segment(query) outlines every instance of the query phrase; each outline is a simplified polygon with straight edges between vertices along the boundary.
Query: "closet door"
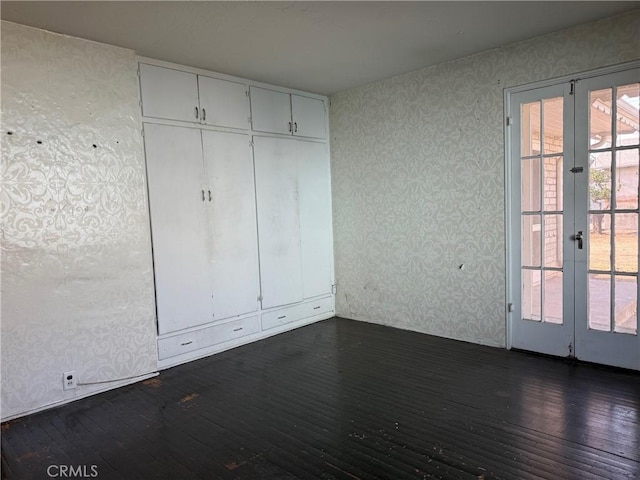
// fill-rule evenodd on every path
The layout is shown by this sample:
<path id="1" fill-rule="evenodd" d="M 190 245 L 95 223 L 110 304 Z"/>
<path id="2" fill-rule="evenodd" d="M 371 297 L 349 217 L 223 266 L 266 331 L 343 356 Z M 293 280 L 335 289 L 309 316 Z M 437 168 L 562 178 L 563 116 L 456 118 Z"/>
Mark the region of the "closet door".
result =
<path id="1" fill-rule="evenodd" d="M 143 116 L 192 122 L 199 122 L 200 113 L 199 108 L 197 75 L 172 69 L 140 63 L 139 67 Z"/>
<path id="2" fill-rule="evenodd" d="M 325 111 L 324 102 L 318 99 L 296 95 L 291 95 L 291 99 L 293 122 L 293 135 L 300 136 L 318 138 L 325 138 Z"/>
<path id="3" fill-rule="evenodd" d="M 243 129 L 247 130 L 249 127 L 249 111 L 248 86 L 243 84 L 204 76 L 198 76 L 199 94 L 200 105 L 202 109 L 201 116 L 204 124 Z"/>
<path id="4" fill-rule="evenodd" d="M 164 334 L 212 321 L 212 294 L 210 270 L 210 245 L 207 236 L 206 209 L 200 130 L 196 129 L 150 124 L 145 124 L 144 128 L 153 246 L 157 310 L 159 333 Z"/>
<path id="5" fill-rule="evenodd" d="M 252 126 L 255 131 L 285 134 L 291 135 L 292 131 L 291 110 L 290 95 L 282 92 L 255 87 L 250 87 L 251 101 Z"/>
<path id="6" fill-rule="evenodd" d="M 202 137 L 207 189 L 206 195 L 207 201 L 209 235 L 212 251 L 211 262 L 208 267 L 212 273 L 213 289 L 213 311 L 215 320 L 256 311 L 259 297 L 256 216 L 254 188 L 253 163 L 251 154 L 250 137 L 246 135 L 208 131 L 202 131 Z"/>
<path id="7" fill-rule="evenodd" d="M 303 299 L 298 175 L 298 164 L 295 140 L 260 137 L 254 137 L 254 159 L 255 163 L 260 262 L 260 270 L 262 293 L 262 308 L 268 308 L 297 302 Z"/>
<path id="8" fill-rule="evenodd" d="M 331 293 L 333 256 L 332 240 L 331 200 L 329 157 L 326 144 L 301 141 L 295 141 L 298 162 L 300 223 L 301 235 L 301 247 L 303 282 L 303 293 L 305 298 Z"/>

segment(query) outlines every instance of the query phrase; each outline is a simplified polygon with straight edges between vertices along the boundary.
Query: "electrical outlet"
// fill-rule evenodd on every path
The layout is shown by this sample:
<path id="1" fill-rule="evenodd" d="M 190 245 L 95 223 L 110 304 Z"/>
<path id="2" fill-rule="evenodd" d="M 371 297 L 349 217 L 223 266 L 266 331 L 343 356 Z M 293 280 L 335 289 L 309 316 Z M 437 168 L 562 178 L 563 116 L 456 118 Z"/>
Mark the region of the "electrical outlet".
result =
<path id="1" fill-rule="evenodd" d="M 74 371 L 71 371 L 63 373 L 63 390 L 67 390 L 76 389 L 77 385 L 76 372 Z"/>

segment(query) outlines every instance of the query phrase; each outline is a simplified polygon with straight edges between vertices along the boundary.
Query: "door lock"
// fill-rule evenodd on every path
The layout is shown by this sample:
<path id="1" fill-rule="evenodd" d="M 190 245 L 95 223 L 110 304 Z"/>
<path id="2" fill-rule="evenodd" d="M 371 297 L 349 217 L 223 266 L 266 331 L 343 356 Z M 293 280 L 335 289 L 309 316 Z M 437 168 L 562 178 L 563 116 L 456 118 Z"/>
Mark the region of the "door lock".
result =
<path id="1" fill-rule="evenodd" d="M 574 236 L 574 240 L 578 242 L 578 249 L 583 249 L 583 233 L 582 231 L 578 231 L 576 235 Z"/>

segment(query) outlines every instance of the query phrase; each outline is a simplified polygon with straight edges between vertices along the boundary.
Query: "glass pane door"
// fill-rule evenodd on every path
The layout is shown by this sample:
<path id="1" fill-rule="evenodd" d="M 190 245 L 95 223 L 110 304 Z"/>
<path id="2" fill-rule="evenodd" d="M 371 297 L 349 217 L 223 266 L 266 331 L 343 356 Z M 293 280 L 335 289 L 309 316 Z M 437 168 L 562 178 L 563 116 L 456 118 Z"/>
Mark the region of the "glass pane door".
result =
<path id="1" fill-rule="evenodd" d="M 565 225 L 572 225 L 572 209 L 566 210 L 565 197 L 571 194 L 571 185 L 565 184 L 565 170 L 573 165 L 572 142 L 566 142 L 567 131 L 571 131 L 572 117 L 567 114 L 573 109 L 570 92 L 566 84 L 527 91 L 513 96 L 514 123 L 512 132 L 517 133 L 516 138 L 512 138 L 512 183 L 511 218 L 512 238 L 519 240 L 513 256 L 513 268 L 517 283 L 517 291 L 511 334 L 511 346 L 556 355 L 569 355 L 573 347 L 573 333 L 572 292 L 569 283 L 573 273 L 572 256 L 567 257 L 565 250 L 573 246 L 565 241 Z"/>
<path id="2" fill-rule="evenodd" d="M 640 69 L 636 68 L 510 94 L 508 110 L 511 118 L 509 160 L 509 264 L 511 312 L 509 346 L 559 356 L 570 356 L 586 361 L 640 370 L 640 337 L 638 330 L 639 269 L 640 123 Z"/>
<path id="3" fill-rule="evenodd" d="M 640 368 L 640 342 L 638 338 L 638 194 L 640 166 L 639 106 L 640 86 L 638 70 L 623 72 L 579 81 L 576 86 L 576 117 L 580 120 L 576 127 L 576 157 L 584 166 L 584 180 L 577 182 L 579 191 L 576 200 L 576 210 L 579 217 L 578 223 L 584 231 L 585 247 L 578 255 L 585 256 L 585 267 L 576 273 L 581 276 L 576 283 L 578 317 L 576 327 L 576 356 L 585 360 L 630 368 Z"/>

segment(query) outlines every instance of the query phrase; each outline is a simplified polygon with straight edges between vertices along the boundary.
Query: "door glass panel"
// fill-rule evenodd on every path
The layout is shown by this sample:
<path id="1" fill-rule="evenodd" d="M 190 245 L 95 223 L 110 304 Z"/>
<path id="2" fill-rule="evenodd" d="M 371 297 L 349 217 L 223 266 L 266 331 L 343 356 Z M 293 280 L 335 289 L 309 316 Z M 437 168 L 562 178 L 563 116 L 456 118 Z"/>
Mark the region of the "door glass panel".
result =
<path id="1" fill-rule="evenodd" d="M 638 271 L 638 214 L 634 213 L 617 213 L 614 215 L 615 237 L 615 271 L 622 272 L 634 273 Z"/>
<path id="2" fill-rule="evenodd" d="M 638 149 L 631 149 L 616 152 L 616 164 L 615 168 L 616 174 L 616 194 L 615 209 L 638 209 L 638 190 L 639 168 L 639 159 L 640 157 Z"/>
<path id="3" fill-rule="evenodd" d="M 544 123 L 543 127 L 544 137 L 543 154 L 559 153 L 563 151 L 563 98 L 559 97 L 543 101 L 543 113 Z"/>
<path id="4" fill-rule="evenodd" d="M 611 152 L 599 152 L 601 153 L 591 154 L 590 158 L 591 164 L 589 168 L 589 186 L 590 210 L 608 210 L 610 207 L 611 191 Z"/>
<path id="5" fill-rule="evenodd" d="M 544 261 L 545 267 L 550 267 L 561 268 L 562 266 L 563 245 L 562 222 L 562 215 L 544 215 L 545 227 L 545 238 Z"/>
<path id="6" fill-rule="evenodd" d="M 611 310 L 610 306 L 611 296 L 611 276 L 602 274 L 589 274 L 588 291 L 588 324 L 590 329 L 594 330 L 607 331 L 611 331 Z"/>
<path id="7" fill-rule="evenodd" d="M 590 132 L 590 149 L 606 148 L 611 146 L 612 104 L 612 88 L 590 92 L 590 110 L 589 114 Z"/>
<path id="8" fill-rule="evenodd" d="M 534 158 L 532 159 L 527 159 L 522 161 L 522 168 L 521 173 L 522 177 L 521 202 L 522 211 L 540 211 L 540 195 L 541 191 L 540 180 L 541 176 L 540 169 L 540 158 Z"/>
<path id="9" fill-rule="evenodd" d="M 563 324 L 563 273 L 559 271 L 545 271 L 544 294 L 544 322 L 558 324 Z"/>
<path id="10" fill-rule="evenodd" d="M 541 267 L 541 223 L 541 215 L 526 215 L 522 217 L 522 266 Z"/>
<path id="11" fill-rule="evenodd" d="M 541 270 L 534 270 L 522 269 L 522 315 L 523 319 L 528 320 L 541 321 Z"/>
<path id="12" fill-rule="evenodd" d="M 638 128 L 640 118 L 639 111 L 640 89 L 640 82 L 628 85 L 617 87 L 616 101 L 617 115 L 616 132 L 617 136 L 616 145 L 619 146 L 638 145 L 640 140 Z"/>
<path id="13" fill-rule="evenodd" d="M 563 157 L 546 157 L 544 163 L 544 209 L 547 211 L 561 211 L 563 208 Z"/>
<path id="14" fill-rule="evenodd" d="M 607 271 L 611 271 L 611 235 L 610 230 L 611 218 L 610 214 L 597 213 L 590 215 L 591 234 L 587 243 L 589 247 L 589 270 Z"/>
<path id="15" fill-rule="evenodd" d="M 616 275 L 615 280 L 615 322 L 614 331 L 620 333 L 633 334 L 637 334 L 637 278 L 632 276 L 626 276 Z"/>
<path id="16" fill-rule="evenodd" d="M 521 132 L 521 156 L 524 157 L 541 154 L 540 145 L 540 102 L 533 102 L 535 103 L 524 104 L 522 105 L 521 116 L 522 121 Z"/>

